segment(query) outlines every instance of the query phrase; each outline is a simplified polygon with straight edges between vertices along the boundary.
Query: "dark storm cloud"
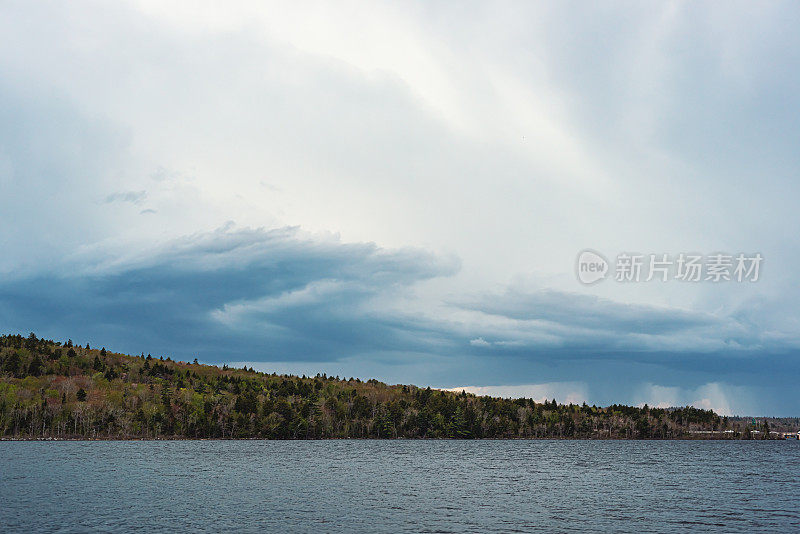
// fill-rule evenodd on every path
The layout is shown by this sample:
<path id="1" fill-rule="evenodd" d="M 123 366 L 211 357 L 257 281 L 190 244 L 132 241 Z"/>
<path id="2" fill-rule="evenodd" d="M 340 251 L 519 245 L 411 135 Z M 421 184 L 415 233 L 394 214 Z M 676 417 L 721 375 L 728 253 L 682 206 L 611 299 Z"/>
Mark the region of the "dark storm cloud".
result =
<path id="1" fill-rule="evenodd" d="M 594 296 L 549 290 L 528 293 L 512 291 L 499 295 L 488 295 L 477 301 L 467 302 L 461 306 L 490 314 L 521 320 L 535 320 L 592 330 L 621 334 L 635 333 L 644 334 L 667 334 L 717 323 L 719 319 L 707 314 L 682 310 L 616 302 Z"/>
<path id="2" fill-rule="evenodd" d="M 62 272 L 4 281 L 0 286 L 0 323 L 16 330 L 36 330 L 46 336 L 70 336 L 132 352 L 159 350 L 184 358 L 196 355 L 206 359 L 244 358 L 290 360 L 299 358 L 328 359 L 369 349 L 409 348 L 415 345 L 390 320 L 374 316 L 361 308 L 373 295 L 422 280 L 454 273 L 458 263 L 416 250 L 385 251 L 372 244 L 343 244 L 336 240 L 312 240 L 303 238 L 297 229 L 231 231 L 225 227 L 217 231 L 183 238 L 144 258 L 115 266 L 93 266 L 75 273 Z M 253 302 L 257 305 L 232 323 L 218 320 L 223 309 Z M 268 302 L 277 298 L 278 308 L 258 308 L 258 303 Z M 311 296 L 299 302 L 292 302 L 291 295 L 301 292 Z M 325 291 L 313 294 L 321 286 Z"/>
<path id="3" fill-rule="evenodd" d="M 69 260 L 37 274 L 8 277 L 0 283 L 0 324 L 13 331 L 34 330 L 45 336 L 76 338 L 130 352 L 159 351 L 183 358 L 198 356 L 209 361 L 330 361 L 358 355 L 392 354 L 401 364 L 405 354 L 426 354 L 455 358 L 463 356 L 547 362 L 578 359 L 634 361 L 708 371 L 713 362 L 724 361 L 730 368 L 752 368 L 752 360 L 743 357 L 762 349 L 772 354 L 785 353 L 792 348 L 760 336 L 760 327 L 737 319 L 675 309 L 620 303 L 591 296 L 549 290 L 529 292 L 514 290 L 453 301 L 435 313 L 425 311 L 411 287 L 422 281 L 456 274 L 460 262 L 418 249 L 387 250 L 370 243 L 344 243 L 336 238 L 313 238 L 292 227 L 269 230 L 228 227 L 175 239 L 135 257 L 115 259 L 101 253 L 98 260 Z"/>

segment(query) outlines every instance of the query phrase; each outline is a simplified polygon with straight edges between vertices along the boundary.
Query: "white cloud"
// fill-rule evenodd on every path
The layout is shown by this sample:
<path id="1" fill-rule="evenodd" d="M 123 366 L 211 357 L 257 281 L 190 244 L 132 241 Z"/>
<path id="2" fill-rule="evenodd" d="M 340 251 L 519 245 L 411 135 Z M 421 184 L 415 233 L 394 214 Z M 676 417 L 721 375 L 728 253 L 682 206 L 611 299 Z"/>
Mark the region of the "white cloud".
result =
<path id="1" fill-rule="evenodd" d="M 580 404 L 589 400 L 587 383 L 580 382 L 552 382 L 537 384 L 478 386 L 464 386 L 445 389 L 449 391 L 459 392 L 464 391 L 481 396 L 485 395 L 506 398 L 530 398 L 539 403 L 555 399 L 562 404 Z"/>
<path id="2" fill-rule="evenodd" d="M 745 386 L 737 386 L 716 382 L 710 382 L 696 387 L 666 386 L 649 383 L 641 385 L 634 394 L 634 404 L 641 406 L 645 404 L 655 407 L 663 408 L 685 406 L 689 405 L 699 408 L 712 410 L 721 415 L 752 415 L 760 412 L 755 394 L 757 388 Z"/>

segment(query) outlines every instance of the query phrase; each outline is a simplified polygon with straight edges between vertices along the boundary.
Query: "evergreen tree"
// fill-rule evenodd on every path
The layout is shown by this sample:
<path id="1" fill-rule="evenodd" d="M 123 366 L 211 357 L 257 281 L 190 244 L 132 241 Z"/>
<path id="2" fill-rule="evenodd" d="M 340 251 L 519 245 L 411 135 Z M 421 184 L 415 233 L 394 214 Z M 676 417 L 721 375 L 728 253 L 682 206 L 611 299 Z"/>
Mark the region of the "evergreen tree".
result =
<path id="1" fill-rule="evenodd" d="M 18 376 L 20 373 L 21 363 L 21 359 L 17 351 L 14 351 L 6 358 L 2 368 L 4 372 L 13 376 Z"/>
<path id="2" fill-rule="evenodd" d="M 37 354 L 32 359 L 29 365 L 28 370 L 28 374 L 32 376 L 40 376 L 44 367 L 44 363 Z"/>

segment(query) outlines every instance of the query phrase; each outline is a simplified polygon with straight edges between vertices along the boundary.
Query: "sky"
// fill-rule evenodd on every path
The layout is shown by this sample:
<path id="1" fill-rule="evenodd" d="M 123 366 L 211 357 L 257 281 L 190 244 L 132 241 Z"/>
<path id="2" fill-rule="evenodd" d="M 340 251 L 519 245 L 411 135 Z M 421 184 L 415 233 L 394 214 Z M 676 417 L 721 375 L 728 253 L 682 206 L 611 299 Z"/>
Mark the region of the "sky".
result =
<path id="1" fill-rule="evenodd" d="M 170 1 L 56 2 L 0 0 L 0 331 L 85 343 L 127 353 L 142 353 L 284 373 L 341 375 L 498 395 L 594 404 L 694 405 L 728 415 L 800 416 L 800 310 L 799 246 L 800 154 L 800 9 L 795 3 L 629 2 L 174 2 Z M 616 281 L 620 255 L 733 255 L 762 256 L 757 281 L 664 280 Z M 578 255 L 589 248 L 608 261 L 607 278 L 587 286 L 576 277 Z"/>

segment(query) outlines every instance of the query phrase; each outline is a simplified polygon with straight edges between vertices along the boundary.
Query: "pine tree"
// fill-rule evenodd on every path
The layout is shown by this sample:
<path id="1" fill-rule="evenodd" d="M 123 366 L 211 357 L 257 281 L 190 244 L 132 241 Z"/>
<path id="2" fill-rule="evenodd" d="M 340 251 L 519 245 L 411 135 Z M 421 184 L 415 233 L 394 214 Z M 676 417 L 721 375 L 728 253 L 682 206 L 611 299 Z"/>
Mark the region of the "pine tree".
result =
<path id="1" fill-rule="evenodd" d="M 34 376 L 40 376 L 44 367 L 44 364 L 37 354 L 31 361 L 28 368 L 28 374 Z"/>

